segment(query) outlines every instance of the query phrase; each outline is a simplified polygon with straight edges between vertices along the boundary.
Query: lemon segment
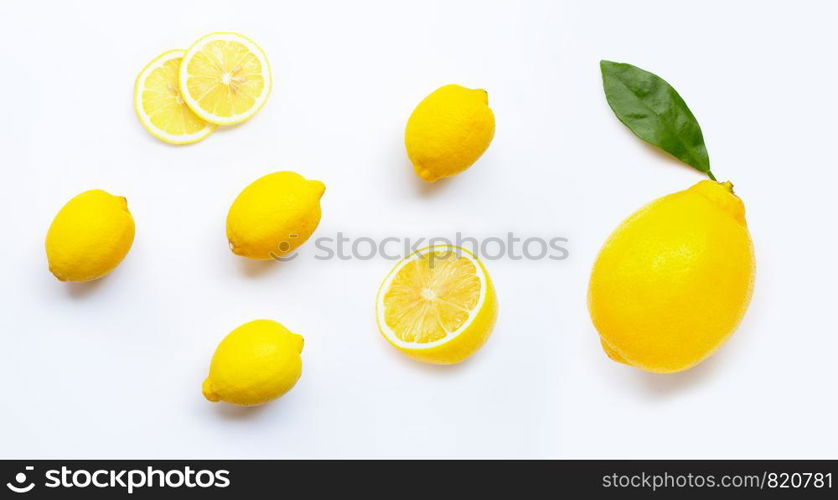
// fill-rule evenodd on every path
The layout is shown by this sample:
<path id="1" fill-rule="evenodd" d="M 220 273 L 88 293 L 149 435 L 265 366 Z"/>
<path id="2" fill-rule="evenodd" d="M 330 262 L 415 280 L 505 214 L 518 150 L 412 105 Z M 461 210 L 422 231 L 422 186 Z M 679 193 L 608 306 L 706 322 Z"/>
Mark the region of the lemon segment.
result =
<path id="1" fill-rule="evenodd" d="M 187 105 L 200 117 L 208 122 L 220 125 L 233 125 L 249 119 L 261 109 L 271 92 L 272 81 L 269 63 L 263 51 L 256 43 L 240 34 L 232 33 L 212 33 L 201 38 L 187 50 L 180 67 L 179 85 Z"/>
<path id="2" fill-rule="evenodd" d="M 379 330 L 388 342 L 405 354 L 417 360 L 435 364 L 453 364 L 465 360 L 480 348 L 491 334 L 497 315 L 497 300 L 493 285 L 486 269 L 473 254 L 459 247 L 442 245 L 422 249 L 401 260 L 386 277 L 379 290 L 376 302 L 376 313 Z"/>
<path id="3" fill-rule="evenodd" d="M 200 141 L 216 130 L 217 126 L 202 120 L 186 105 L 179 88 L 179 71 L 181 60 L 187 51 L 181 50 L 171 50 L 162 54 L 146 65 L 137 78 L 134 93 L 134 109 L 142 124 L 148 132 L 158 139 L 171 144 L 190 144 Z"/>

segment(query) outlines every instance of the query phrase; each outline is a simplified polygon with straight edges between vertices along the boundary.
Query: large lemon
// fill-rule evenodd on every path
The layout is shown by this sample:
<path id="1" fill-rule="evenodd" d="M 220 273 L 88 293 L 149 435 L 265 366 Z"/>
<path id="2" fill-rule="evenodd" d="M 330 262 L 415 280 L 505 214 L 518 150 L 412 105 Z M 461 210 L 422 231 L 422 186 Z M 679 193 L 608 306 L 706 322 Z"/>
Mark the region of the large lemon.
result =
<path id="1" fill-rule="evenodd" d="M 293 388 L 300 377 L 302 369 L 301 353 L 304 341 L 302 336 L 292 333 L 278 322 L 263 319 L 250 322 L 238 327 L 225 337 L 218 346 L 211 361 L 209 375 L 202 384 L 202 391 L 205 398 L 212 402 L 223 401 L 242 406 L 253 406 L 262 404 L 281 396 Z"/>
<path id="2" fill-rule="evenodd" d="M 489 338 L 497 317 L 498 305 L 494 287 L 486 269 L 476 257 L 465 249 L 448 245 L 437 245 L 416 251 L 398 263 L 387 276 L 379 289 L 376 305 L 377 324 L 381 333 L 389 343 L 405 354 L 417 360 L 434 364 L 453 364 L 465 360 L 477 351 Z"/>
<path id="3" fill-rule="evenodd" d="M 253 259 L 264 260 L 281 257 L 293 251 L 311 236 L 319 223 L 321 216 L 320 200 L 325 190 L 325 185 L 321 181 L 307 180 L 295 172 L 285 171 L 269 174 L 258 179 L 244 189 L 234 201 L 229 211 L 227 219 L 227 236 L 232 251 L 239 255 Z"/>
<path id="4" fill-rule="evenodd" d="M 426 97 L 415 109 L 408 120 L 405 133 L 405 143 L 407 152 L 416 173 L 424 181 L 431 182 L 460 173 L 472 165 L 486 150 L 494 137 L 495 125 L 494 115 L 488 104 L 488 93 L 481 89 L 470 89 L 457 85 L 447 85 L 438 89 Z"/>
<path id="5" fill-rule="evenodd" d="M 124 197 L 112 195 L 102 190 L 89 190 L 78 195 L 67 202 L 54 218 L 46 236 L 45 247 L 50 270 L 60 281 L 79 282 L 95 280 L 108 274 L 121 262 L 131 248 L 135 233 L 135 224 Z"/>
<path id="6" fill-rule="evenodd" d="M 612 359 L 647 371 L 664 373 L 685 370 L 707 358 L 725 342 L 743 318 L 751 297 L 755 272 L 753 248 L 746 222 L 743 202 L 733 193 L 731 184 L 704 180 L 688 189 L 665 196 L 645 206 L 622 223 L 606 241 L 595 262 L 589 284 L 588 305 L 592 320 L 600 335 L 603 348 Z"/>

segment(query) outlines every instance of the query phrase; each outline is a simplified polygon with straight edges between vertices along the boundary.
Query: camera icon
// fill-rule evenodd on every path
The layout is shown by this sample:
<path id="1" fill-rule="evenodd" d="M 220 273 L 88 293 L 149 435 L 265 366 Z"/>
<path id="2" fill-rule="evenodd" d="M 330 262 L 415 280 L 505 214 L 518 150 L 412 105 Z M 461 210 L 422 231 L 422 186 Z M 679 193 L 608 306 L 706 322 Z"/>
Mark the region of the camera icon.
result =
<path id="1" fill-rule="evenodd" d="M 6 485 L 12 492 L 17 493 L 27 493 L 35 487 L 35 483 L 31 482 L 24 485 L 27 480 L 27 476 L 25 472 L 20 472 L 15 475 L 15 485 L 11 482 L 6 483 Z M 25 469 L 27 471 L 33 471 L 35 466 L 26 466 Z"/>

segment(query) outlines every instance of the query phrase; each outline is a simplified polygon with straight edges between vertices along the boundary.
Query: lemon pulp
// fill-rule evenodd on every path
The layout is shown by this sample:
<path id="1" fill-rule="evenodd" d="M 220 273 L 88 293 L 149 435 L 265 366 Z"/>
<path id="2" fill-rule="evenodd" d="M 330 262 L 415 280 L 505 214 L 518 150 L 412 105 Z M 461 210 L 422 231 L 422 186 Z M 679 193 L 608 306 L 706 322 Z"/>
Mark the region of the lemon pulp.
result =
<path id="1" fill-rule="evenodd" d="M 486 270 L 476 257 L 467 251 L 453 246 L 436 246 L 420 250 L 408 256 L 395 266 L 380 287 L 376 306 L 379 330 L 388 342 L 405 354 L 418 360 L 438 364 L 451 364 L 465 360 L 484 344 L 492 331 L 497 314 L 497 301 L 491 280 Z"/>
<path id="2" fill-rule="evenodd" d="M 135 110 L 142 124 L 152 135 L 161 140 L 173 144 L 187 144 L 200 141 L 212 133 L 217 127 L 201 119 L 186 105 L 179 88 L 179 70 L 181 61 L 186 51 L 182 50 L 171 50 L 160 55 L 147 65 L 139 75 L 135 87 Z"/>
<path id="3" fill-rule="evenodd" d="M 431 260 L 427 254 L 407 263 L 396 275 L 384 297 L 385 315 L 385 322 L 400 341 L 423 344 L 440 340 L 459 329 L 468 319 L 480 299 L 482 286 L 475 265 L 466 258 L 455 256 L 445 256 L 440 250 L 434 253 L 434 268 L 430 264 Z"/>
<path id="4" fill-rule="evenodd" d="M 262 49 L 247 37 L 234 33 L 213 33 L 200 39 L 188 50 L 180 67 L 180 87 L 187 105 L 199 116 L 206 121 L 219 125 L 229 125 L 241 122 L 251 117 L 262 107 L 271 90 L 271 77 L 268 61 Z"/>

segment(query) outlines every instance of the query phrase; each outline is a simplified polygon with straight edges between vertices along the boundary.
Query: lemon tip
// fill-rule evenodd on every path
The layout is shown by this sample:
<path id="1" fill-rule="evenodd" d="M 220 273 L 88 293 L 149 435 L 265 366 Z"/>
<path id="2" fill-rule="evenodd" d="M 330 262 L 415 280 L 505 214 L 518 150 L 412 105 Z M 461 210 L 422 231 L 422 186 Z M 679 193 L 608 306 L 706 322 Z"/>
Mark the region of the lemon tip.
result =
<path id="1" fill-rule="evenodd" d="M 317 195 L 318 197 L 322 197 L 325 192 L 326 188 L 325 184 L 321 181 L 317 180 L 312 180 L 311 179 L 310 184 Z"/>
<path id="2" fill-rule="evenodd" d="M 415 171 L 419 178 L 424 181 L 428 183 L 433 183 L 440 179 L 440 177 L 432 173 L 429 169 L 419 166 L 415 166 Z"/>
<path id="3" fill-rule="evenodd" d="M 303 350 L 305 341 L 302 335 L 291 333 L 292 336 L 294 347 L 297 353 L 301 353 Z"/>
<path id="4" fill-rule="evenodd" d="M 220 398 L 217 393 L 214 392 L 211 381 L 210 381 L 209 377 L 202 383 L 202 394 L 208 401 L 213 402 L 219 402 Z"/>

